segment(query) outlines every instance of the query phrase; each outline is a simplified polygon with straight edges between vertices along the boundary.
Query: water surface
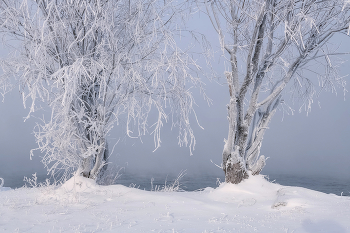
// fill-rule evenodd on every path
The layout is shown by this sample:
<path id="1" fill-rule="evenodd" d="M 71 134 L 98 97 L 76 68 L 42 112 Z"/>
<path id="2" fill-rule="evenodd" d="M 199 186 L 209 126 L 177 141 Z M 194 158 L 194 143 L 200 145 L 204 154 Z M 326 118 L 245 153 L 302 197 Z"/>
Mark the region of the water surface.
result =
<path id="1" fill-rule="evenodd" d="M 287 186 L 295 186 L 302 187 L 326 193 L 332 193 L 337 195 L 350 196 L 350 180 L 337 178 L 310 176 L 304 176 L 285 174 L 269 174 L 265 176 L 269 181 Z M 177 183 L 173 186 L 178 176 L 177 175 L 155 174 L 137 174 L 125 172 L 122 171 L 114 183 L 130 187 L 135 187 L 144 190 L 159 190 L 165 187 L 177 187 Z M 224 182 L 224 175 L 218 176 L 219 175 L 201 174 L 186 174 L 178 180 L 180 190 L 185 191 L 194 191 L 209 187 L 217 188 L 220 182 Z M 18 188 L 23 187 L 25 183 L 23 180 L 24 176 L 19 174 L 0 174 L 5 180 L 5 187 Z M 44 182 L 49 177 L 43 174 L 37 174 L 37 183 Z M 32 177 L 32 174 L 27 174 L 28 179 Z"/>

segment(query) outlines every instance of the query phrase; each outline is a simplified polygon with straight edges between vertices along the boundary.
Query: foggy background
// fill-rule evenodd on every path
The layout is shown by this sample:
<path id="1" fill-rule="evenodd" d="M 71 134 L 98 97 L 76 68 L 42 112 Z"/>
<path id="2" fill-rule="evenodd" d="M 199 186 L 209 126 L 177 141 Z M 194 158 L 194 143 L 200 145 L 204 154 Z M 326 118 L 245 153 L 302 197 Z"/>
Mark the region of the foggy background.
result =
<path id="1" fill-rule="evenodd" d="M 345 102 L 342 90 L 336 95 L 331 93 L 322 93 L 320 98 L 315 99 L 311 112 L 307 117 L 305 111 L 299 112 L 299 105 L 290 105 L 295 110 L 294 115 L 287 115 L 280 111 L 276 113 L 265 135 L 260 153 L 268 158 L 266 167 L 262 170 L 262 174 L 288 174 L 313 177 L 330 177 L 350 180 L 350 94 L 347 93 Z M 154 148 L 153 136 L 143 136 L 142 140 L 128 138 L 121 127 L 115 127 L 112 131 L 109 138 L 109 148 L 112 153 L 110 158 L 112 163 L 125 168 L 123 172 L 150 177 L 156 174 L 164 176 L 177 174 L 184 169 L 188 175 L 198 175 L 223 176 L 223 171 L 213 163 L 220 165 L 224 141 L 227 136 L 228 127 L 226 106 L 229 100 L 228 89 L 223 78 L 217 81 L 204 80 L 207 94 L 212 100 L 212 106 L 208 105 L 199 94 L 195 94 L 197 106 L 196 111 L 200 125 L 205 129 L 203 130 L 192 120 L 192 125 L 196 138 L 196 145 L 192 157 L 188 148 L 177 146 L 178 129 L 170 130 L 170 122 L 164 126 L 161 136 L 162 143 L 160 148 L 153 152 Z M 36 148 L 35 138 L 32 133 L 35 123 L 39 120 L 32 117 L 24 123 L 24 117 L 28 115 L 29 109 L 24 109 L 19 91 L 17 87 L 11 92 L 5 96 L 5 101 L 0 104 L 0 176 L 6 180 L 15 177 L 22 180 L 24 176 L 30 176 L 36 171 L 38 175 L 47 173 L 40 161 L 40 153 L 36 153 L 31 161 L 29 155 L 30 149 Z M 215 50 L 219 51 L 217 35 L 211 29 L 211 25 L 202 17 L 199 21 L 194 20 L 191 25 L 198 30 L 205 31 Z M 219 62 L 220 52 L 216 53 L 217 62 L 213 62 L 215 70 L 223 76 L 224 66 Z M 350 63 L 346 61 L 341 69 L 342 75 L 350 74 Z M 350 46 L 345 43 L 341 45 L 341 52 L 350 51 Z M 335 38 L 334 43 L 340 43 L 343 38 Z M 35 116 L 40 117 L 44 112 L 38 112 Z M 290 100 L 286 92 L 283 99 Z M 348 60 L 350 56 L 343 56 L 344 60 Z M 183 39 L 181 43 L 185 43 L 187 39 Z M 200 64 L 205 68 L 205 62 Z"/>
<path id="2" fill-rule="evenodd" d="M 350 148 L 350 110 L 349 101 L 344 101 L 342 95 L 336 96 L 330 93 L 325 93 L 320 99 L 321 109 L 316 103 L 308 117 L 305 112 L 300 113 L 296 111 L 294 115 L 284 115 L 279 110 L 274 117 L 265 135 L 261 151 L 262 154 L 268 157 L 267 164 L 262 173 L 267 174 L 291 174 L 339 177 L 350 179 L 350 158 L 349 154 Z M 223 146 L 223 141 L 227 136 L 227 124 L 226 105 L 228 97 L 227 88 L 211 82 L 212 87 L 208 88 L 208 95 L 213 99 L 213 105 L 209 107 L 204 100 L 199 99 L 196 113 L 203 130 L 193 122 L 196 139 L 196 145 L 192 157 L 188 148 L 177 146 L 177 129 L 170 130 L 170 125 L 166 124 L 161 135 L 162 139 L 161 147 L 154 152 L 153 136 L 144 136 L 142 140 L 129 138 L 123 133 L 118 132 L 119 126 L 112 130 L 109 140 L 110 151 L 114 148 L 111 158 L 112 163 L 125 167 L 126 172 L 148 175 L 157 174 L 176 174 L 186 169 L 188 174 L 210 174 L 218 176 L 223 175 L 223 171 L 212 163 L 220 165 Z M 37 152 L 30 161 L 29 150 L 37 147 L 32 132 L 37 119 L 31 118 L 25 122 L 23 121 L 28 112 L 23 108 L 21 99 L 18 91 L 14 91 L 5 97 L 5 102 L 0 104 L 0 177 L 4 178 L 15 175 L 28 176 L 35 172 L 39 174 L 44 174 L 45 170 L 40 162 L 40 156 Z"/>

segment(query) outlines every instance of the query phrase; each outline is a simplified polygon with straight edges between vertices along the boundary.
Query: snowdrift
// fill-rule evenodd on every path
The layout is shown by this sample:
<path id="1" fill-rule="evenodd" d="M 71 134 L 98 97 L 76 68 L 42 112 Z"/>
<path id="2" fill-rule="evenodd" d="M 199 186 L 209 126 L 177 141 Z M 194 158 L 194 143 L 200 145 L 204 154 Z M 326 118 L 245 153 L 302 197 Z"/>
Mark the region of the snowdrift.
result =
<path id="1" fill-rule="evenodd" d="M 350 232 L 350 197 L 343 197 L 310 190 L 304 188 L 283 186 L 266 181 L 262 176 L 255 176 L 237 185 L 223 183 L 217 188 L 207 188 L 201 191 L 193 192 L 155 192 L 145 191 L 120 185 L 106 186 L 98 186 L 94 181 L 81 177 L 74 177 L 60 187 L 23 188 L 14 190 L 0 190 L 0 232 L 192 232 L 285 232 L 289 233 L 306 232 L 330 232 L 341 233 Z"/>

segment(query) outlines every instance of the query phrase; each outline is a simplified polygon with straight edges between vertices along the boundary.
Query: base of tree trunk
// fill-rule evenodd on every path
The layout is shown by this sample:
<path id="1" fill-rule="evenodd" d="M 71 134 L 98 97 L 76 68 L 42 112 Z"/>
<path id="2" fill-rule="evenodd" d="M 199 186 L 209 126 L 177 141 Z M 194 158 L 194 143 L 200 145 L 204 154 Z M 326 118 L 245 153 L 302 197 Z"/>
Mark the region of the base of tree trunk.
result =
<path id="1" fill-rule="evenodd" d="M 82 172 L 81 175 L 86 178 L 89 178 L 90 176 L 90 172 Z"/>
<path id="2" fill-rule="evenodd" d="M 108 145 L 106 141 L 106 145 L 102 155 L 101 154 L 98 155 L 93 159 L 90 157 L 83 159 L 82 167 L 80 175 L 81 175 L 86 178 L 95 179 L 93 180 L 100 179 L 104 176 L 104 175 L 107 169 L 108 165 L 109 154 Z M 97 169 L 95 168 L 96 164 L 97 163 Z M 101 158 L 98 156 L 102 156 L 103 157 Z"/>
<path id="3" fill-rule="evenodd" d="M 225 182 L 228 183 L 237 184 L 241 182 L 249 177 L 246 170 L 241 168 L 243 167 L 241 165 L 238 161 L 238 163 L 232 164 L 232 163 L 227 165 L 226 167 L 225 178 Z"/>

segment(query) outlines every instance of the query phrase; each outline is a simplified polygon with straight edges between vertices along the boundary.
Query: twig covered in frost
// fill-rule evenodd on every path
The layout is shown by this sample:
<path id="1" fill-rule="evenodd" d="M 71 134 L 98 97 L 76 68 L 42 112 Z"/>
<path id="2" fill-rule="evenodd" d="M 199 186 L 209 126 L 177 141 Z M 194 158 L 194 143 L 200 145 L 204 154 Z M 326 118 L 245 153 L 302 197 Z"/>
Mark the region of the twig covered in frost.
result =
<path id="1" fill-rule="evenodd" d="M 37 178 L 37 176 L 35 172 L 33 175 L 32 173 L 32 178 L 24 177 L 23 181 L 25 182 L 25 187 L 29 186 L 33 188 L 38 187 Z"/>

